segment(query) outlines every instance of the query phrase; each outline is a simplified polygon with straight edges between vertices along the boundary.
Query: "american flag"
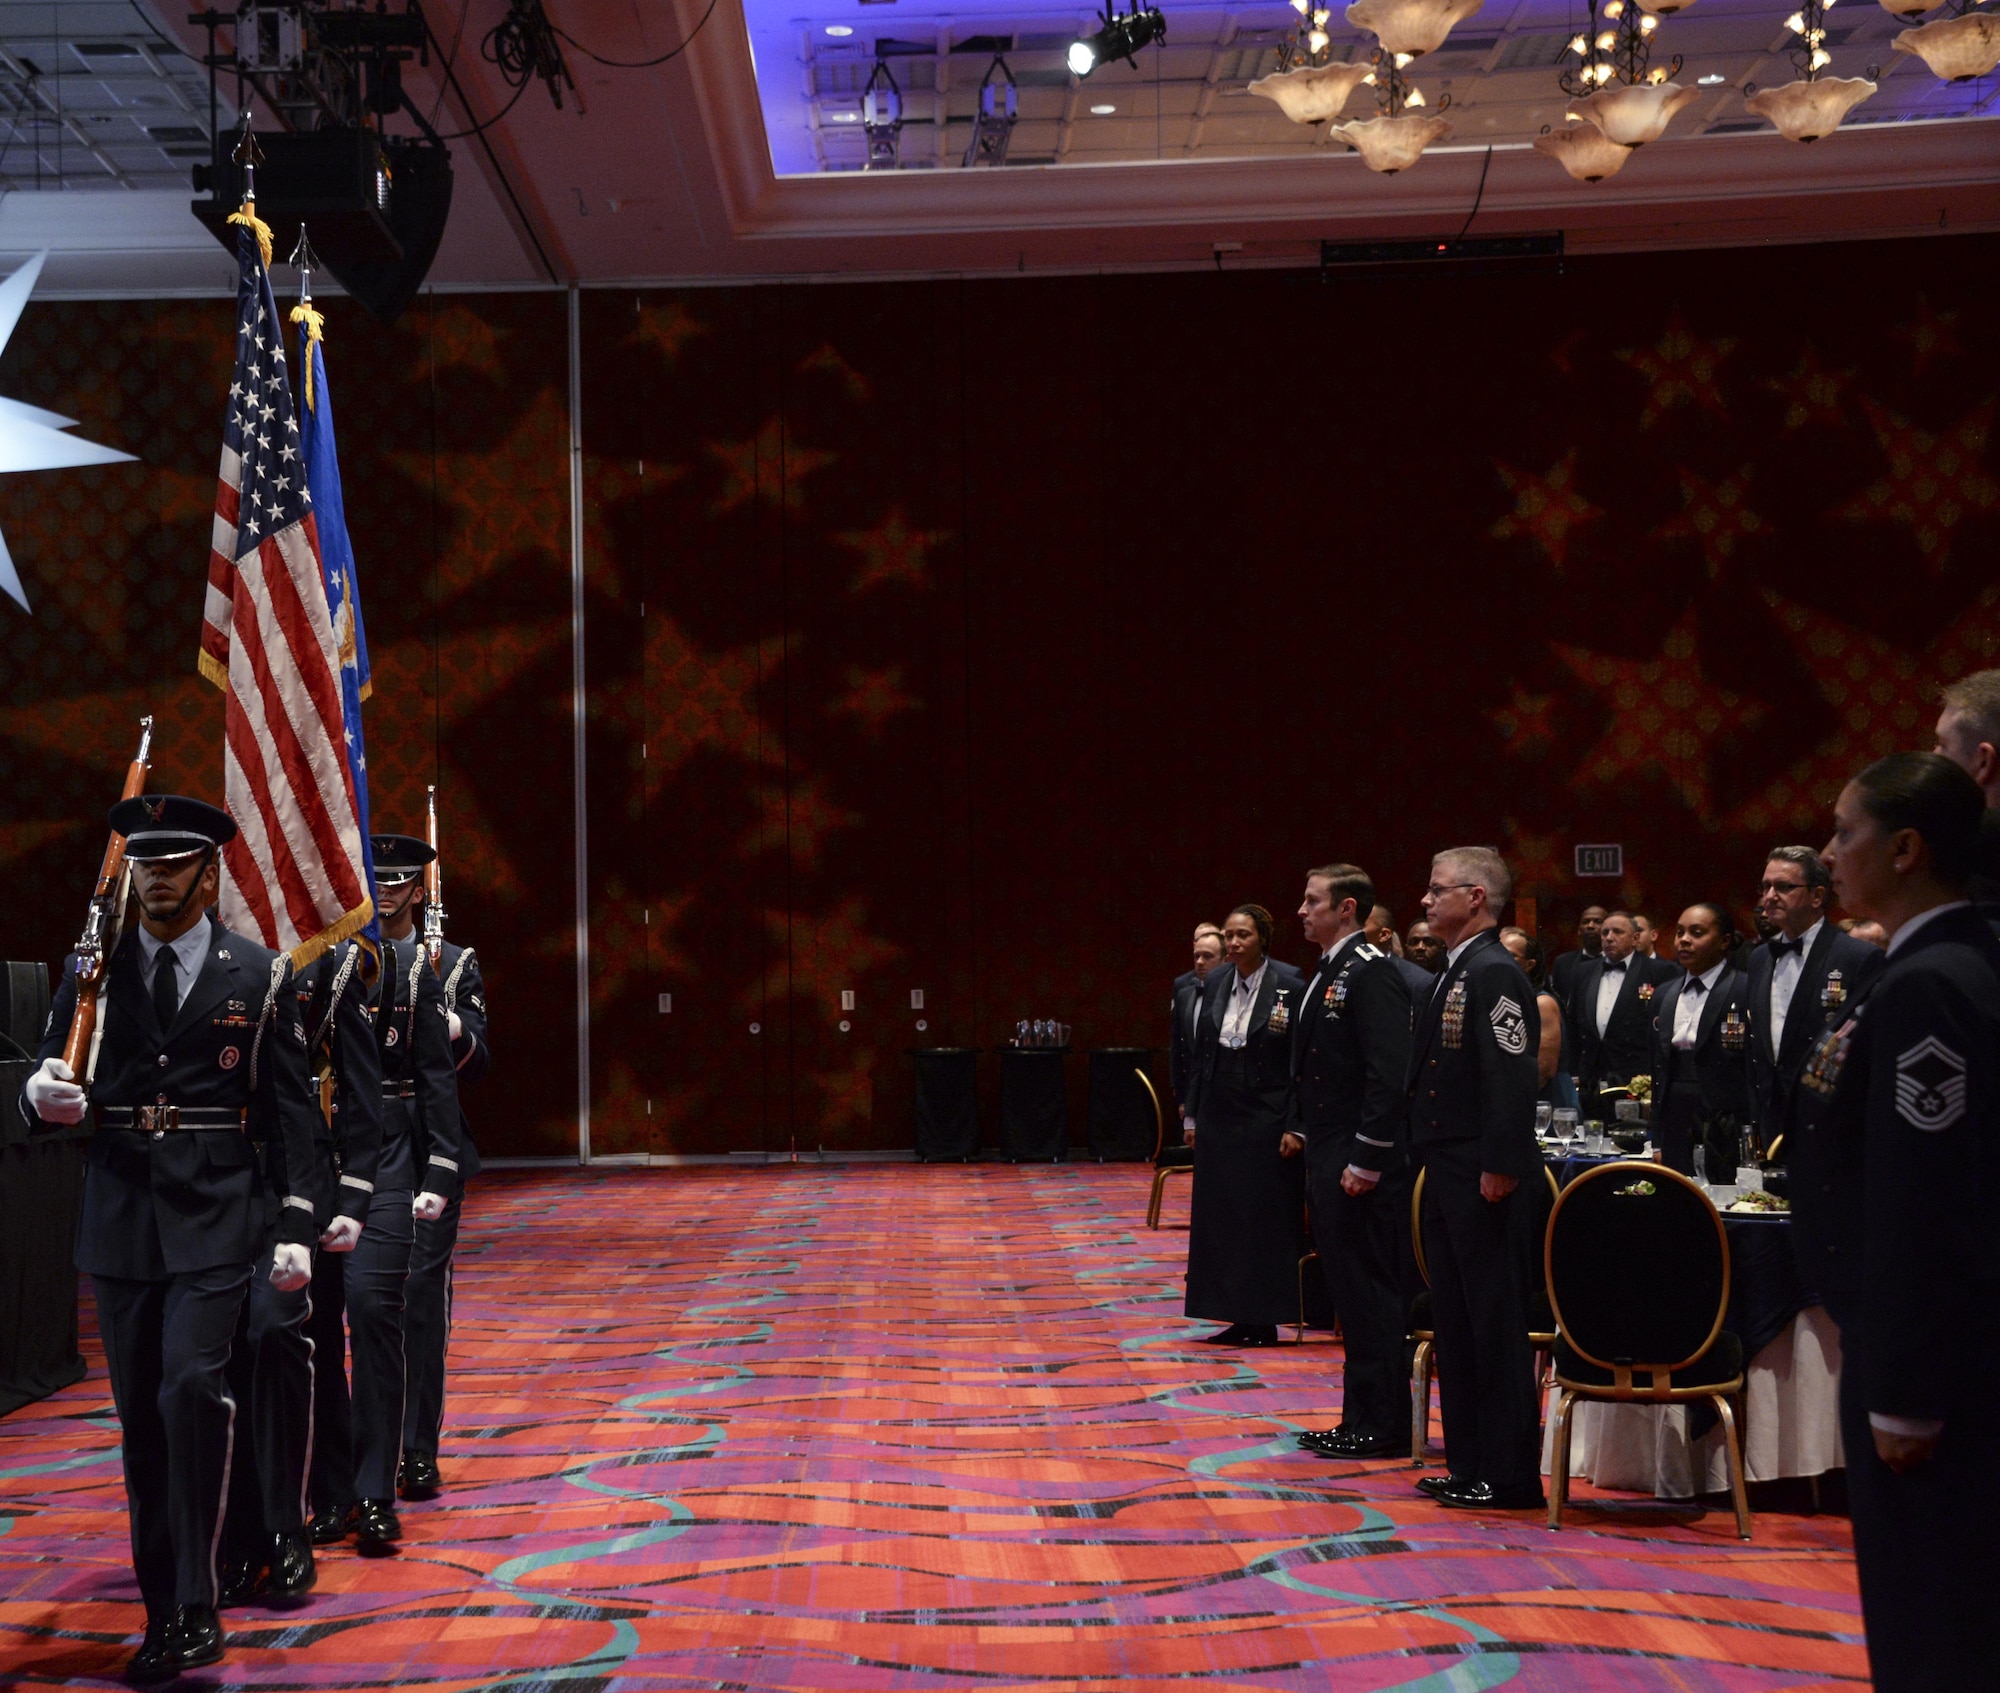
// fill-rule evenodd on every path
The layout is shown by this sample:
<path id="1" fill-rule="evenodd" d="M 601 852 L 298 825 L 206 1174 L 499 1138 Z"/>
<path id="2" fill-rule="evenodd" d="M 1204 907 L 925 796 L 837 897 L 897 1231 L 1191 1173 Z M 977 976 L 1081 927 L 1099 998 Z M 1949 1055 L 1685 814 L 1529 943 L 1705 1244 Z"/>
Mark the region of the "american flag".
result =
<path id="1" fill-rule="evenodd" d="M 329 609 L 314 518 L 284 354 L 285 333 L 255 233 L 247 223 L 238 230 L 239 281 L 235 369 L 225 420 L 199 668 L 225 695 L 224 802 L 240 831 L 224 852 L 220 913 L 225 923 L 305 963 L 365 926 L 372 916 L 354 781 L 344 739 L 340 644 Z"/>

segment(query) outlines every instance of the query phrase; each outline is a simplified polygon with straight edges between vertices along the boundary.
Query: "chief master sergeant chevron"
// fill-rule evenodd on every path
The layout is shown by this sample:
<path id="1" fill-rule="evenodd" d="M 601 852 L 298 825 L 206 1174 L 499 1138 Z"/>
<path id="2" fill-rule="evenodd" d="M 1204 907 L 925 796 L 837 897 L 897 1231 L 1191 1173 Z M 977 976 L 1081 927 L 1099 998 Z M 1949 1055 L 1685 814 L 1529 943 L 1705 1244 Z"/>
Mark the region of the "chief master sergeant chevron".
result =
<path id="1" fill-rule="evenodd" d="M 192 798 L 148 796 L 119 802 L 108 823 L 124 836 L 141 918 L 109 960 L 101 1047 L 88 1097 L 60 1057 L 76 1003 L 74 958 L 69 959 L 22 1106 L 29 1122 L 76 1123 L 95 1108 L 75 1259 L 91 1276 L 121 1433 L 133 1560 L 148 1619 L 143 1643 L 127 1670 L 132 1681 L 155 1682 L 221 1659 L 224 1643 L 216 1613 L 218 1521 L 226 1495 L 235 1411 L 224 1372 L 253 1265 L 269 1242 L 264 1173 L 252 1139 L 281 1136 L 286 1170 L 314 1168 L 309 1091 L 289 959 L 225 928 L 206 910 L 218 893 L 218 849 L 237 833 L 228 815 Z M 311 1278 L 312 1200 L 286 1193 L 280 1203 L 271 1278 L 282 1292 L 303 1287 Z"/>

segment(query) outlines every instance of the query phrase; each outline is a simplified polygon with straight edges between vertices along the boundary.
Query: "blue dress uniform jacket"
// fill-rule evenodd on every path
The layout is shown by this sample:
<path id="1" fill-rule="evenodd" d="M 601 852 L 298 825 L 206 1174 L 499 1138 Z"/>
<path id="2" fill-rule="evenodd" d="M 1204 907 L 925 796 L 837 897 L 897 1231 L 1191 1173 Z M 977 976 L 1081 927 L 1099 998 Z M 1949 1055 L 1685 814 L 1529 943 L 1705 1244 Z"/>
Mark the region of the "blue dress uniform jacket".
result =
<path id="1" fill-rule="evenodd" d="M 1747 968 L 1747 990 L 1753 1025 L 1752 1078 L 1764 1146 L 1786 1132 L 1799 1073 L 1825 1028 L 1841 1020 L 1844 1008 L 1883 969 L 1883 950 L 1844 933 L 1829 920 L 1824 923 L 1802 961 L 1802 971 L 1784 1022 L 1782 1041 L 1774 1044 L 1770 1007 L 1775 958 L 1768 941 L 1754 950 Z"/>
<path id="2" fill-rule="evenodd" d="M 141 966 L 137 932 L 125 936 L 109 964 L 102 1042 L 90 1098 L 99 1122 L 90 1144 L 75 1261 L 87 1273 L 150 1281 L 227 1264 L 250 1265 L 269 1244 L 273 1206 L 277 1241 L 310 1246 L 317 1236 L 311 1192 L 270 1192 L 252 1136 L 282 1143 L 287 1169 L 310 1170 L 313 1132 L 307 1090 L 303 1033 L 290 989 L 290 960 L 224 927 L 210 915 L 204 965 L 183 998 L 170 1030 L 160 1030 Z M 244 1126 L 156 1131 L 105 1124 L 106 1114 L 159 1106 L 244 1111 Z M 60 1055 L 75 1009 L 74 955 L 66 962 L 37 1061 Z"/>
<path id="3" fill-rule="evenodd" d="M 1799 1076 L 1791 1192 L 1797 1245 L 1843 1335 L 1842 1428 L 1874 1685 L 1888 1693 L 1986 1685 L 1992 1680 L 1989 1611 L 2000 1577 L 2000 1542 L 1992 1531 L 2000 1500 L 2000 1230 L 2000 947 L 1980 913 L 1969 906 L 1934 914 L 1847 1003 L 1836 1027 L 1822 1031 Z M 1943 1421 L 1936 1454 L 1898 1476 L 1874 1450 L 1871 1415 Z"/>
<path id="4" fill-rule="evenodd" d="M 1196 1008 L 1203 1003 L 1203 982 L 1191 969 L 1175 979 L 1170 1000 L 1171 1028 L 1169 1046 L 1170 1083 L 1176 1101 L 1184 1105 L 1189 1091 L 1194 1049 Z"/>
<path id="5" fill-rule="evenodd" d="M 1446 966 L 1427 1004 L 1417 1007 L 1411 1067 L 1406 1086 L 1410 1141 L 1421 1157 L 1426 1148 L 1454 1142 L 1476 1141 L 1480 1170 L 1524 1179 L 1539 1175 L 1541 1160 L 1534 1132 L 1541 1016 L 1535 991 L 1493 930 L 1474 937 L 1456 963 Z"/>
<path id="6" fill-rule="evenodd" d="M 461 946 L 447 938 L 442 941 L 438 973 L 446 1011 L 460 1016 L 460 1037 L 449 1044 L 459 1089 L 480 1082 L 490 1062 L 487 1028 L 486 992 L 478 961 L 472 947 Z M 461 1099 L 459 1120 L 462 1157 L 461 1180 L 477 1174 L 481 1163 Z"/>
<path id="7" fill-rule="evenodd" d="M 359 942 L 349 941 L 311 963 L 296 979 L 296 996 L 308 1052 L 308 1086 L 315 1122 L 316 1177 L 322 1189 L 319 1199 L 322 1227 L 336 1215 L 364 1222 L 376 1184 L 383 1135 L 380 1054 L 368 1005 L 368 988 L 362 973 L 363 954 Z M 323 1077 L 331 1079 L 331 1118 L 321 1109 Z"/>
<path id="8" fill-rule="evenodd" d="M 377 1181 L 382 1188 L 436 1193 L 448 1199 L 459 1196 L 465 1159 L 446 1006 L 441 982 L 431 968 L 420 942 L 384 943 L 383 970 L 377 987 L 375 1020 L 381 1061 L 384 1123 L 384 1154 Z"/>
<path id="9" fill-rule="evenodd" d="M 1691 1173 L 1691 1150 L 1697 1125 L 1729 1117 L 1741 1125 L 1754 1121 L 1750 1063 L 1752 1037 L 1747 974 L 1725 964 L 1703 999 L 1692 1053 L 1678 1054 L 1672 1043 L 1681 999 L 1690 978 L 1683 976 L 1657 993 L 1652 1065 L 1652 1115 L 1665 1163 L 1683 1173 Z M 1739 1150 L 1733 1141 L 1725 1150 L 1718 1141 L 1714 1154 L 1728 1152 L 1728 1170 L 1712 1163 L 1707 1171 L 1711 1180 L 1729 1181 Z M 1683 1098 L 1683 1083 L 1693 1085 Z"/>

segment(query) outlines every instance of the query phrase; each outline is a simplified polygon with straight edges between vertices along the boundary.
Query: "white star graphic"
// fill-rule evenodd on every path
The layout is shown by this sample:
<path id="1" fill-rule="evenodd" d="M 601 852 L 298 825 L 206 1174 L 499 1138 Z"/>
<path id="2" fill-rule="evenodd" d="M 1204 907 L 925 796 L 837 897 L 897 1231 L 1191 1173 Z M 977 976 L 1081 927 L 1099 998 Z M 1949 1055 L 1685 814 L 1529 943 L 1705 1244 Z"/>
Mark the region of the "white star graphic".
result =
<path id="1" fill-rule="evenodd" d="M 75 427 L 75 420 L 21 402 L 0 398 L 0 473 L 66 468 L 133 461 L 134 455 L 98 445 L 63 432 Z M 45 249 L 0 284 L 0 350 L 4 348 L 15 327 L 48 255 Z M 27 611 L 31 611 L 19 574 L 0 536 L 0 589 Z"/>

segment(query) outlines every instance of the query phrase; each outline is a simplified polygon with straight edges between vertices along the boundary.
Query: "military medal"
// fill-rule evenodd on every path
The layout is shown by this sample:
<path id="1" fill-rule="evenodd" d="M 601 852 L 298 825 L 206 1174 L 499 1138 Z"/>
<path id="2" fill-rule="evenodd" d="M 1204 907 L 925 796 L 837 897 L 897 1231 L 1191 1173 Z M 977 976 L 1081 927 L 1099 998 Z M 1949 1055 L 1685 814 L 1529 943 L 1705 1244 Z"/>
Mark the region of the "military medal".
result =
<path id="1" fill-rule="evenodd" d="M 1841 971 L 1837 969 L 1830 970 L 1821 995 L 1821 1002 L 1824 1009 L 1831 1011 L 1839 1008 L 1846 1002 L 1847 994 Z"/>
<path id="2" fill-rule="evenodd" d="M 1748 1031 L 1746 1021 L 1739 1009 L 1733 1006 L 1726 1011 L 1721 1028 L 1721 1041 L 1724 1049 L 1733 1052 L 1740 1052 L 1746 1048 Z"/>
<path id="3" fill-rule="evenodd" d="M 1289 989 L 1281 988 L 1277 990 L 1277 998 L 1269 1017 L 1267 1025 L 1269 1032 L 1276 1034 L 1283 1034 L 1289 1028 L 1289 1009 L 1286 999 Z"/>
<path id="4" fill-rule="evenodd" d="M 1637 999 L 1643 1003 L 1649 1002 L 1653 999 L 1655 991 L 1655 985 L 1651 983 L 1641 983 L 1637 990 Z"/>
<path id="5" fill-rule="evenodd" d="M 1447 991 L 1441 1014 L 1441 1035 L 1444 1049 L 1456 1051 L 1462 1049 L 1466 1006 L 1466 994 L 1464 982 L 1461 978 Z"/>
<path id="6" fill-rule="evenodd" d="M 1801 1085 L 1824 1097 L 1830 1097 L 1834 1094 L 1847 1057 L 1849 1041 L 1854 1024 L 1852 1019 L 1837 1029 L 1826 1032 L 1817 1041 L 1801 1074 Z"/>
<path id="7" fill-rule="evenodd" d="M 1324 1003 L 1327 1014 L 1337 1017 L 1343 1013 L 1348 998 L 1348 987 L 1345 971 L 1328 986 Z"/>

